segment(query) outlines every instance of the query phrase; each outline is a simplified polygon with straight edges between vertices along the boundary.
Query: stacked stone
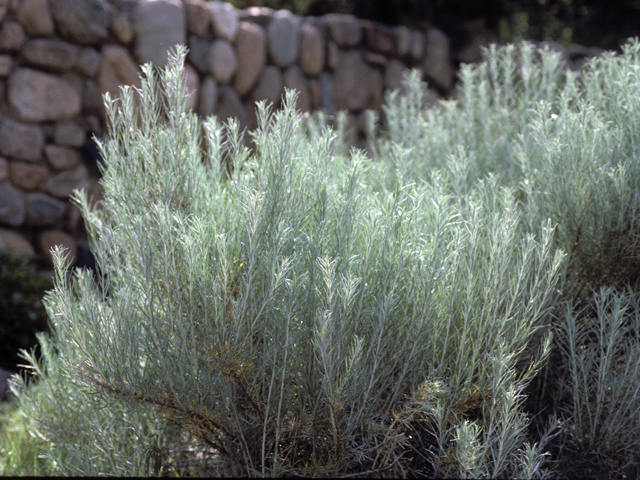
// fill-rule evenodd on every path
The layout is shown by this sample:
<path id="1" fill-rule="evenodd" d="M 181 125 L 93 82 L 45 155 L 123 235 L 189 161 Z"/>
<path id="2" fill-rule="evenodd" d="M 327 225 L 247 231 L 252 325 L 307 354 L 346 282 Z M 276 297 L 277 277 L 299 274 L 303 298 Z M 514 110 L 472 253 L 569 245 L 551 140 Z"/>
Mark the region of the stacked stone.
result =
<path id="1" fill-rule="evenodd" d="M 78 212 L 67 200 L 73 188 L 87 188 L 99 199 L 98 175 L 88 167 L 85 153 L 91 145 L 90 135 L 103 133 L 105 122 L 101 95 L 108 93 L 117 98 L 121 84 L 140 86 L 140 65 L 150 61 L 160 68 L 167 63 L 169 50 L 179 43 L 189 46 L 185 72 L 190 107 L 203 117 L 214 114 L 222 121 L 235 116 L 243 129 L 256 127 L 255 101 L 266 100 L 278 107 L 285 88 L 298 90 L 297 108 L 305 112 L 323 108 L 329 115 L 347 109 L 353 144 L 361 146 L 365 109 L 380 109 L 385 91 L 398 88 L 405 68 L 419 67 L 431 85 L 443 94 L 451 88 L 454 75 L 447 38 L 435 28 L 424 31 L 399 27 L 393 28 L 338 14 L 317 18 L 303 18 L 287 12 L 255 7 L 240 12 L 227 3 L 193 0 L 0 0 L 0 227 L 0 246 L 32 254 L 37 251 L 50 260 L 49 247 L 63 243 L 75 257 L 78 240 L 83 234 Z"/>

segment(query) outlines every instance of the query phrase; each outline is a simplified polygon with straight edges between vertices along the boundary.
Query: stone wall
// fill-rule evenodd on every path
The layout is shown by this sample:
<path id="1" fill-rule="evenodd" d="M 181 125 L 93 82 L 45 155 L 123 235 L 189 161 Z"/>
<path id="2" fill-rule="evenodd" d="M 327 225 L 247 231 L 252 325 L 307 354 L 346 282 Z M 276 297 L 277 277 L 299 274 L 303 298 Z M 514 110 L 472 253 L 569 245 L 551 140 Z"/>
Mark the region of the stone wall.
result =
<path id="1" fill-rule="evenodd" d="M 451 91 L 455 73 L 447 37 L 439 29 L 413 30 L 402 26 L 393 28 L 342 15 L 302 18 L 285 11 L 255 8 L 240 11 L 225 3 L 195 0 L 0 0 L 0 248 L 41 255 L 45 266 L 51 262 L 49 250 L 53 245 L 64 244 L 81 264 L 87 253 L 86 236 L 78 210 L 67 201 L 72 188 L 87 188 L 96 200 L 101 194 L 92 135 L 105 134 L 101 94 L 117 96 L 119 85 L 139 85 L 139 65 L 150 61 L 159 67 L 166 64 L 168 50 L 176 44 L 187 44 L 189 51 L 185 72 L 191 93 L 190 107 L 202 116 L 216 114 L 221 120 L 237 116 L 242 127 L 255 127 L 254 101 L 265 99 L 277 105 L 286 86 L 299 91 L 298 108 L 306 112 L 321 108 L 330 114 L 347 109 L 353 145 L 361 141 L 365 109 L 380 109 L 385 91 L 399 87 L 404 68 L 419 67 L 432 88 L 431 99 Z"/>

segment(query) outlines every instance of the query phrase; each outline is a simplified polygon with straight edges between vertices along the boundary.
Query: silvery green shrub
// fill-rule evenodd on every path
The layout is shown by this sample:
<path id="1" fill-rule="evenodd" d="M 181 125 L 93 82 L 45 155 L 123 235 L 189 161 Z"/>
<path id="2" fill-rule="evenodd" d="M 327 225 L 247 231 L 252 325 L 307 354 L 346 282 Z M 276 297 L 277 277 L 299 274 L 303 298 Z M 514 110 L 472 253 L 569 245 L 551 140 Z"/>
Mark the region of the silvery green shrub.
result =
<path id="1" fill-rule="evenodd" d="M 184 52 L 180 51 L 159 75 L 146 65 L 141 90 L 124 88 L 118 102 L 105 98 L 112 134 L 101 147 L 106 163 L 103 180 L 106 195 L 100 208 L 92 207 L 85 193 L 75 196 L 86 221 L 99 267 L 97 278 L 85 271 L 69 272 L 61 252 L 55 252 L 56 286 L 45 300 L 55 334 L 45 343 L 44 367 L 31 357 L 34 368 L 42 368 L 42 382 L 30 390 L 18 382 L 13 386 L 30 430 L 46 441 L 46 456 L 55 472 L 81 474 L 161 474 L 193 472 L 200 474 L 266 476 L 412 475 L 514 477 L 530 478 L 547 476 L 545 446 L 558 431 L 556 420 L 533 442 L 527 430 L 530 420 L 522 409 L 523 391 L 544 363 L 551 345 L 550 316 L 557 299 L 563 252 L 554 249 L 553 226 L 545 221 L 534 234 L 523 234 L 514 189 L 488 177 L 469 188 L 467 201 L 461 201 L 441 185 L 408 181 L 400 175 L 388 175 L 386 162 L 368 162 L 358 150 L 344 157 L 330 128 L 310 134 L 293 108 L 295 97 L 288 92 L 281 112 L 260 104 L 253 151 L 246 150 L 234 122 L 222 126 L 212 117 L 204 124 L 206 150 L 202 150 L 198 120 L 187 109 L 181 70 Z M 399 143 L 389 150 L 394 159 L 411 157 L 411 149 Z"/>

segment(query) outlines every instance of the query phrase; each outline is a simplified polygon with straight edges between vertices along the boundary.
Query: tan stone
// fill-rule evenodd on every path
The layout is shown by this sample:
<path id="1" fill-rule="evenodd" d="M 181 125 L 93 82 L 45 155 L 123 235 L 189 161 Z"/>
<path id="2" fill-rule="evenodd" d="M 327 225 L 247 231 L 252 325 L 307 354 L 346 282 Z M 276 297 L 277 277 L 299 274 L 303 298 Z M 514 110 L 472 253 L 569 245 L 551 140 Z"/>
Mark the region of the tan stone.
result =
<path id="1" fill-rule="evenodd" d="M 26 41 L 27 37 L 20 23 L 13 21 L 8 21 L 0 26 L 0 50 L 13 51 L 20 50 L 23 45 Z"/>
<path id="2" fill-rule="evenodd" d="M 54 25 L 51 12 L 49 5 L 48 0 L 23 0 L 21 5 L 18 10 L 17 19 L 23 26 L 28 34 L 32 36 L 47 36 L 54 33 Z"/>
<path id="3" fill-rule="evenodd" d="M 323 38 L 317 28 L 307 23 L 301 25 L 300 34 L 300 56 L 299 63 L 300 67 L 305 74 L 313 76 L 319 75 L 323 71 L 325 60 L 325 47 Z"/>
<path id="4" fill-rule="evenodd" d="M 423 66 L 423 70 L 428 79 L 432 81 L 439 87 L 445 89 L 451 88 L 454 76 L 454 72 L 450 57 L 449 41 L 444 33 L 435 28 L 430 28 L 427 34 L 426 47 L 427 51 Z"/>
<path id="5" fill-rule="evenodd" d="M 238 63 L 234 85 L 236 90 L 240 96 L 245 95 L 255 84 L 266 62 L 267 51 L 266 38 L 265 32 L 260 26 L 246 22 L 240 22 L 239 28 L 236 40 L 236 51 L 238 59 Z"/>
<path id="6" fill-rule="evenodd" d="M 57 145 L 47 145 L 44 149 L 47 160 L 50 165 L 57 170 L 66 170 L 74 167 L 80 164 L 81 159 L 78 150 Z"/>
<path id="7" fill-rule="evenodd" d="M 9 75 L 13 63 L 12 58 L 10 55 L 0 55 L 0 77 L 3 77 Z"/>
<path id="8" fill-rule="evenodd" d="M 211 47 L 208 60 L 208 70 L 216 81 L 221 84 L 227 84 L 233 77 L 236 72 L 238 64 L 236 53 L 231 45 L 225 40 L 219 39 L 214 41 Z"/>
<path id="9" fill-rule="evenodd" d="M 71 170 L 64 170 L 56 174 L 49 177 L 42 187 L 42 190 L 56 197 L 66 199 L 74 189 L 88 188 L 90 185 L 88 171 L 84 165 L 79 165 Z"/>
<path id="10" fill-rule="evenodd" d="M 54 140 L 57 145 L 64 145 L 76 147 L 82 147 L 86 141 L 86 134 L 84 128 L 78 124 L 73 122 L 60 122 L 55 125 L 54 134 Z"/>
<path id="11" fill-rule="evenodd" d="M 101 68 L 98 77 L 98 85 L 101 95 L 109 93 L 112 99 L 119 98 L 120 94 L 119 87 L 126 85 L 133 85 L 140 88 L 141 84 L 138 67 L 126 48 L 112 44 L 103 46 L 102 55 Z M 100 101 L 100 111 L 104 115 L 104 106 Z"/>
<path id="12" fill-rule="evenodd" d="M 128 45 L 133 39 L 133 28 L 129 19 L 125 14 L 119 14 L 114 17 L 111 27 L 112 32 L 118 41 L 123 44 Z"/>
<path id="13" fill-rule="evenodd" d="M 5 229 L 0 229 L 0 250 L 6 250 L 14 254 L 23 255 L 34 256 L 35 252 L 28 240 L 21 235 L 13 231 Z"/>
<path id="14" fill-rule="evenodd" d="M 311 109 L 315 110 L 321 107 L 321 85 L 319 80 L 315 79 L 309 79 L 308 82 L 309 94 L 311 105 Z"/>
<path id="15" fill-rule="evenodd" d="M 30 122 L 38 122 L 52 120 L 61 120 L 73 118 L 81 112 L 81 96 L 71 83 L 52 75 L 26 68 L 17 68 L 9 78 L 8 98 L 10 107 L 15 116 L 20 120 Z"/>
<path id="16" fill-rule="evenodd" d="M 72 265 L 74 264 L 77 256 L 77 243 L 71 236 L 64 232 L 59 230 L 50 230 L 41 233 L 38 238 L 38 245 L 45 260 L 49 266 L 53 266 L 53 257 L 51 252 L 54 247 L 59 245 L 66 250 L 65 254 L 67 254 L 67 262 Z"/>
<path id="17" fill-rule="evenodd" d="M 9 170 L 10 178 L 14 186 L 23 190 L 28 191 L 33 190 L 39 186 L 48 176 L 48 170 L 46 167 L 39 165 L 28 164 L 20 162 L 11 162 Z"/>
<path id="18" fill-rule="evenodd" d="M 194 34 L 202 38 L 206 36 L 210 23 L 210 15 L 206 3 L 202 0 L 185 0 L 185 5 L 188 29 L 189 33 Z"/>
<path id="19" fill-rule="evenodd" d="M 0 157 L 0 181 L 3 181 L 7 179 L 9 174 L 9 164 L 7 159 L 5 158 Z"/>

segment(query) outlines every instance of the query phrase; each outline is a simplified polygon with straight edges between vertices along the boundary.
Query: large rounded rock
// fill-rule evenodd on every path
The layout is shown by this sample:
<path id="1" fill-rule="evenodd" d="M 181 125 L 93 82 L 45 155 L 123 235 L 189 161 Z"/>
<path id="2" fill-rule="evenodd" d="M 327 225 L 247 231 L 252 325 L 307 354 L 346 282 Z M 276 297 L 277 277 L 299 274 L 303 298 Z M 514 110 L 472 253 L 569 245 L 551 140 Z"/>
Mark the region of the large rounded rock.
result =
<path id="1" fill-rule="evenodd" d="M 138 66 L 130 55 L 126 48 L 116 45 L 105 45 L 102 50 L 101 68 L 98 77 L 98 84 L 101 95 L 109 93 L 112 99 L 120 96 L 119 87 L 123 85 L 134 85 L 140 89 L 141 83 Z"/>
<path id="2" fill-rule="evenodd" d="M 20 50 L 27 40 L 27 37 L 20 23 L 13 21 L 8 21 L 0 24 L 0 51 L 4 50 L 13 51 Z"/>
<path id="3" fill-rule="evenodd" d="M 289 12 L 285 10 L 279 10 L 273 17 L 267 28 L 268 43 L 270 56 L 274 64 L 283 68 L 293 64 L 297 60 L 299 48 L 299 37 L 298 20 Z"/>
<path id="4" fill-rule="evenodd" d="M 84 48 L 79 51 L 75 64 L 75 67 L 79 72 L 88 77 L 93 78 L 99 72 L 101 58 L 99 53 L 94 48 Z"/>
<path id="5" fill-rule="evenodd" d="M 214 114 L 217 106 L 218 98 L 218 86 L 214 79 L 210 76 L 207 76 L 202 82 L 200 90 L 200 95 L 199 102 L 198 113 L 203 119 Z"/>
<path id="6" fill-rule="evenodd" d="M 204 37 L 207 33 L 210 23 L 210 17 L 206 3 L 202 0 L 185 0 L 185 4 L 188 30 L 190 34 L 196 35 L 199 37 Z"/>
<path id="7" fill-rule="evenodd" d="M 78 56 L 78 47 L 72 44 L 53 39 L 34 39 L 27 42 L 23 47 L 21 53 L 21 58 L 24 63 L 38 67 L 57 71 L 66 70 L 72 67 L 75 63 Z"/>
<path id="8" fill-rule="evenodd" d="M 334 75 L 334 95 L 336 108 L 340 110 L 344 109 L 356 111 L 369 107 L 374 91 L 374 78 L 376 70 L 371 69 L 364 60 L 360 52 L 355 50 L 341 53 L 339 63 Z"/>
<path id="9" fill-rule="evenodd" d="M 229 3 L 218 1 L 213 1 L 208 4 L 211 22 L 215 36 L 232 43 L 235 41 L 239 28 L 239 19 L 236 11 Z"/>
<path id="10" fill-rule="evenodd" d="M 337 45 L 341 47 L 353 47 L 359 44 L 362 38 L 362 32 L 360 23 L 358 19 L 350 15 L 334 14 L 330 14 L 322 17 L 322 21 L 329 31 L 330 36 Z"/>
<path id="11" fill-rule="evenodd" d="M 299 65 L 303 72 L 308 75 L 315 76 L 321 73 L 324 67 L 325 61 L 325 47 L 323 38 L 317 28 L 305 22 L 300 29 L 300 54 Z"/>
<path id="12" fill-rule="evenodd" d="M 23 192 L 16 188 L 8 181 L 0 182 L 0 223 L 2 223 L 14 227 L 18 227 L 24 222 L 26 214 L 26 207 L 25 196 Z"/>
<path id="13" fill-rule="evenodd" d="M 255 84 L 266 62 L 266 36 L 263 29 L 260 26 L 246 22 L 240 22 L 236 43 L 238 62 L 234 86 L 240 96 L 245 95 Z"/>
<path id="14" fill-rule="evenodd" d="M 46 181 L 42 187 L 42 190 L 56 197 L 64 199 L 68 198 L 72 191 L 76 189 L 88 188 L 90 185 L 88 171 L 84 165 L 79 165 L 72 169 L 63 171 L 52 176 Z"/>
<path id="15" fill-rule="evenodd" d="M 0 250 L 7 250 L 15 254 L 22 255 L 34 256 L 35 252 L 29 241 L 19 234 L 13 231 L 5 229 L 0 229 Z"/>
<path id="16" fill-rule="evenodd" d="M 281 98 L 284 92 L 284 85 L 282 75 L 279 68 L 271 65 L 265 68 L 256 86 L 251 93 L 250 98 L 251 102 L 254 103 L 263 100 L 273 104 L 276 108 L 280 105 Z"/>
<path id="17" fill-rule="evenodd" d="M 17 159 L 36 162 L 41 159 L 44 142 L 44 135 L 40 127 L 33 125 L 27 125 L 7 119 L 0 118 L 0 154 Z"/>
<path id="18" fill-rule="evenodd" d="M 188 108 L 194 112 L 198 106 L 199 100 L 200 80 L 197 71 L 191 66 L 187 64 L 184 68 L 186 95 L 188 95 Z"/>
<path id="19" fill-rule="evenodd" d="M 404 73 L 406 67 L 404 63 L 399 60 L 395 59 L 391 59 L 388 63 L 385 70 L 385 74 L 384 78 L 385 88 L 392 91 L 400 89 L 402 85 L 402 81 Z"/>
<path id="20" fill-rule="evenodd" d="M 65 214 L 66 206 L 64 202 L 55 199 L 43 193 L 38 192 L 26 195 L 26 225 L 38 227 L 51 225 L 59 220 Z"/>
<path id="21" fill-rule="evenodd" d="M 38 245 L 43 256 L 48 265 L 51 267 L 53 266 L 53 260 L 52 249 L 56 246 L 60 246 L 66 250 L 67 260 L 71 265 L 74 265 L 77 254 L 77 243 L 71 236 L 64 232 L 59 230 L 50 230 L 41 233 L 38 238 Z"/>
<path id="22" fill-rule="evenodd" d="M 77 149 L 65 147 L 57 145 L 47 145 L 45 148 L 45 155 L 49 164 L 57 170 L 64 170 L 72 168 L 80 164 L 81 159 L 80 154 Z"/>
<path id="23" fill-rule="evenodd" d="M 77 123 L 69 122 L 60 122 L 55 125 L 54 132 L 54 140 L 57 145 L 66 145 L 74 147 L 82 147 L 86 141 L 86 134 L 84 128 Z"/>
<path id="24" fill-rule="evenodd" d="M 73 118 L 80 113 L 82 104 L 80 92 L 69 82 L 58 77 L 34 70 L 25 68 L 18 68 L 9 78 L 8 100 L 11 110 L 19 120 L 30 122 L 37 122 L 53 120 L 61 120 Z"/>
<path id="25" fill-rule="evenodd" d="M 50 3 L 53 16 L 59 31 L 63 36 L 77 43 L 86 44 L 95 44 L 107 38 L 108 36 L 110 24 L 110 13 L 107 3 L 103 0 L 51 0 Z"/>
<path id="26" fill-rule="evenodd" d="M 12 162 L 10 166 L 10 178 L 14 186 L 19 188 L 24 191 L 34 190 L 36 188 L 48 177 L 48 169 L 41 165 L 36 165 L 19 162 Z"/>
<path id="27" fill-rule="evenodd" d="M 238 65 L 238 61 L 236 53 L 230 43 L 225 40 L 219 39 L 212 43 L 208 61 L 208 71 L 219 84 L 227 84 L 233 77 L 236 72 Z"/>
<path id="28" fill-rule="evenodd" d="M 22 24 L 27 34 L 33 36 L 47 36 L 54 33 L 54 25 L 48 0 L 24 0 L 18 11 L 17 17 L 18 21 Z"/>
<path id="29" fill-rule="evenodd" d="M 133 19 L 133 26 L 136 38 L 135 49 L 135 55 L 140 65 L 151 61 L 155 67 L 164 67 L 168 62 L 169 52 L 175 50 L 176 45 L 186 45 L 186 22 L 183 4 L 180 0 L 148 0 L 141 3 L 135 12 Z"/>
<path id="30" fill-rule="evenodd" d="M 285 71 L 283 78 L 285 88 L 294 90 L 298 92 L 296 103 L 296 109 L 303 112 L 311 112 L 311 101 L 309 93 L 309 90 L 306 79 L 300 68 L 294 65 Z"/>
<path id="31" fill-rule="evenodd" d="M 211 47 L 211 44 L 208 40 L 200 38 L 195 35 L 189 35 L 189 51 L 186 59 L 201 73 L 208 73 L 208 65 Z"/>
<path id="32" fill-rule="evenodd" d="M 241 131 L 248 127 L 248 117 L 245 109 L 238 95 L 234 89 L 228 86 L 219 86 L 218 103 L 216 115 L 219 122 L 225 122 L 230 118 L 237 118 L 240 126 Z"/>
<path id="33" fill-rule="evenodd" d="M 443 32 L 431 27 L 427 33 L 426 46 L 427 51 L 423 65 L 423 69 L 427 78 L 435 83 L 439 87 L 445 89 L 451 88 L 454 76 L 454 72 L 450 57 L 449 41 Z"/>

